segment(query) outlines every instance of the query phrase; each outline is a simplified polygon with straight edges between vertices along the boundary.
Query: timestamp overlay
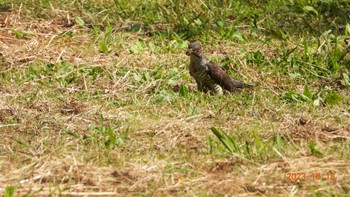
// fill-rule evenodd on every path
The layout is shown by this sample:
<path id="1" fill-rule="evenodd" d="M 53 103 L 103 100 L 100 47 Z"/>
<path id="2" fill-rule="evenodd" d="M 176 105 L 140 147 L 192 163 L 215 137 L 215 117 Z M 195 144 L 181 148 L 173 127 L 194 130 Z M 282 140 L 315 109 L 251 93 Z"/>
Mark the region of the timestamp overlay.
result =
<path id="1" fill-rule="evenodd" d="M 336 173 L 334 172 L 289 172 L 285 174 L 285 178 L 292 181 L 316 181 L 321 180 L 325 181 L 336 180 Z"/>

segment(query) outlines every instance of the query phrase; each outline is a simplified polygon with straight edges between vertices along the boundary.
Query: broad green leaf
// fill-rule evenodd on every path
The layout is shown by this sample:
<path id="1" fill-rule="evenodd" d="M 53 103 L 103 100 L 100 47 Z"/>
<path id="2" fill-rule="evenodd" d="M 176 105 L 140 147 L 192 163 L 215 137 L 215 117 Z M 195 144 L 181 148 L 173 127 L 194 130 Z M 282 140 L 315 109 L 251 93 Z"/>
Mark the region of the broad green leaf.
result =
<path id="1" fill-rule="evenodd" d="M 109 51 L 109 50 L 105 42 L 103 41 L 102 41 L 99 43 L 101 52 L 106 53 L 110 52 Z"/>
<path id="2" fill-rule="evenodd" d="M 150 75 L 148 71 L 147 70 L 144 74 L 144 76 L 143 76 L 145 81 L 150 81 L 151 79 Z"/>
<path id="3" fill-rule="evenodd" d="M 86 24 L 85 23 L 84 20 L 80 17 L 76 17 L 75 19 L 75 23 L 82 27 Z"/>
<path id="4" fill-rule="evenodd" d="M 176 97 L 177 99 L 177 95 L 172 91 L 166 90 L 162 90 L 159 92 L 158 99 L 157 97 L 156 102 L 166 101 L 169 102 L 173 101 Z"/>
<path id="5" fill-rule="evenodd" d="M 345 35 L 350 35 L 350 24 L 346 24 L 345 31 Z"/>
<path id="6" fill-rule="evenodd" d="M 196 25 L 200 26 L 204 23 L 199 19 L 197 19 L 193 21 L 197 24 Z"/>
<path id="7" fill-rule="evenodd" d="M 185 17 L 187 16 L 183 16 L 183 20 L 185 25 L 188 25 L 189 23 L 188 19 Z"/>
<path id="8" fill-rule="evenodd" d="M 117 138 L 115 143 L 119 146 L 123 145 L 124 143 L 124 138 L 120 137 Z"/>
<path id="9" fill-rule="evenodd" d="M 142 26 L 140 24 L 136 24 L 132 26 L 131 29 L 132 32 L 138 32 L 142 30 Z"/>
<path id="10" fill-rule="evenodd" d="M 218 24 L 217 25 L 220 27 L 224 27 L 225 23 L 224 21 L 220 21 L 216 23 Z"/>
<path id="11" fill-rule="evenodd" d="M 304 12 L 309 13 L 313 15 L 318 16 L 318 12 L 317 11 L 314 7 L 310 6 L 304 6 L 303 8 Z"/>
<path id="12" fill-rule="evenodd" d="M 350 86 L 350 75 L 349 74 L 345 74 L 344 72 L 343 77 L 343 81 L 345 86 Z"/>
<path id="13" fill-rule="evenodd" d="M 233 38 L 237 39 L 239 41 L 244 41 L 244 39 L 240 31 L 237 31 L 233 33 Z"/>
<path id="14" fill-rule="evenodd" d="M 14 33 L 16 38 L 20 39 L 24 39 L 25 38 L 25 34 L 22 32 L 12 28 L 9 29 Z"/>
<path id="15" fill-rule="evenodd" d="M 316 143 L 313 141 L 312 140 L 309 144 L 310 152 L 311 150 L 311 155 L 318 157 L 322 157 L 323 155 L 316 147 Z"/>
<path id="16" fill-rule="evenodd" d="M 143 79 L 142 78 L 139 74 L 135 73 L 134 72 L 134 76 L 133 76 L 135 80 L 135 81 L 139 82 Z"/>
<path id="17" fill-rule="evenodd" d="M 293 79 L 300 78 L 301 76 L 301 74 L 296 72 L 294 73 L 289 73 L 289 76 Z"/>
<path id="18" fill-rule="evenodd" d="M 303 95 L 312 100 L 312 96 L 313 96 L 310 90 L 309 89 L 308 85 L 307 84 L 304 86 L 304 90 Z"/>
<path id="19" fill-rule="evenodd" d="M 179 70 L 176 68 L 171 68 L 169 71 L 169 78 L 178 78 L 179 76 Z"/>

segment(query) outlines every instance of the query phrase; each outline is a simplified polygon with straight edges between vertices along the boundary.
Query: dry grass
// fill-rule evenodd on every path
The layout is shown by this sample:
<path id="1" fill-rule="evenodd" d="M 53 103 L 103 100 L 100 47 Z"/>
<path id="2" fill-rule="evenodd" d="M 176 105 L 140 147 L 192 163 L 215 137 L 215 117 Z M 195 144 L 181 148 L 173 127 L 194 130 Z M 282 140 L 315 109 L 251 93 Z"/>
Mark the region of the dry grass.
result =
<path id="1" fill-rule="evenodd" d="M 268 196 L 282 195 L 299 196 L 326 193 L 336 195 L 347 195 L 350 190 L 350 167 L 349 156 L 350 125 L 349 90 L 338 88 L 344 100 L 338 105 L 323 107 L 315 107 L 308 104 L 287 104 L 277 99 L 290 85 L 302 90 L 303 85 L 297 84 L 282 74 L 264 72 L 256 65 L 251 65 L 244 60 L 244 54 L 259 48 L 259 44 L 252 43 L 237 45 L 215 45 L 213 51 L 207 50 L 210 56 L 225 57 L 229 51 L 237 51 L 241 48 L 248 49 L 244 53 L 237 52 L 236 59 L 239 66 L 235 75 L 259 86 L 252 93 L 244 92 L 240 95 L 226 95 L 219 97 L 195 93 L 193 82 L 188 75 L 185 66 L 188 62 L 182 47 L 168 52 L 160 51 L 155 53 L 146 48 L 140 53 L 132 53 L 126 49 L 139 39 L 152 42 L 151 38 L 141 34 L 122 31 L 113 32 L 121 36 L 125 46 L 117 42 L 112 48 L 114 52 L 105 54 L 100 52 L 98 44 L 94 43 L 91 29 L 75 24 L 67 18 L 67 13 L 57 11 L 54 17 L 47 19 L 27 18 L 21 17 L 20 9 L 0 13 L 0 71 L 0 118 L 0 136 L 3 141 L 0 147 L 0 193 L 4 193 L 6 186 L 17 186 L 16 195 L 42 196 L 53 195 L 94 196 L 126 196 L 130 195 L 165 196 L 263 195 Z M 174 86 L 163 76 L 139 82 L 134 78 L 135 74 L 151 72 L 161 64 L 165 76 L 173 68 L 177 68 L 181 77 L 176 81 L 177 85 L 183 84 L 189 87 L 190 99 L 164 91 Z M 241 150 L 245 149 L 245 141 L 252 144 L 252 156 L 240 157 L 229 155 L 210 132 L 210 127 L 217 127 L 237 137 Z M 257 133 L 263 142 L 269 143 L 277 133 L 286 143 L 282 147 L 266 150 L 263 154 L 255 144 L 253 133 Z M 307 181 L 289 180 L 287 173 L 305 173 Z M 16 38 L 11 28 L 20 31 L 33 31 L 23 39 Z M 262 50 L 271 58 L 277 55 L 270 44 Z M 310 141 L 316 142 L 316 148 L 323 156 L 310 153 Z M 111 136 L 105 136 L 109 129 L 115 134 L 117 143 L 110 145 Z M 45 70 L 50 63 L 56 71 Z M 319 180 L 312 179 L 316 173 L 322 176 Z M 214 138 L 211 151 L 208 142 Z M 71 31 L 73 39 L 64 35 Z M 31 68 L 36 69 L 35 75 L 30 73 Z M 68 70 L 60 70 L 66 63 Z M 94 68 L 101 69 L 90 75 Z M 73 82 L 68 82 L 70 77 L 74 77 Z M 161 48 L 169 45 L 163 42 Z M 322 82 L 314 82 L 315 86 Z"/>

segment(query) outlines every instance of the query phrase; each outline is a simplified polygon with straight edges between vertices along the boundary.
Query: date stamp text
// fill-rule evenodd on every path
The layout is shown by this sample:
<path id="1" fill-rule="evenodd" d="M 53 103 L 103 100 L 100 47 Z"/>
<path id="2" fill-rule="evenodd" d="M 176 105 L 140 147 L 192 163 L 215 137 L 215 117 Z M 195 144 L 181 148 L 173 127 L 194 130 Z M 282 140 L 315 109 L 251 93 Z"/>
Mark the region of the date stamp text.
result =
<path id="1" fill-rule="evenodd" d="M 333 172 L 322 173 L 316 172 L 311 173 L 297 172 L 288 172 L 290 173 L 286 173 L 286 178 L 292 181 L 309 181 L 326 180 L 336 180 L 336 174 Z"/>

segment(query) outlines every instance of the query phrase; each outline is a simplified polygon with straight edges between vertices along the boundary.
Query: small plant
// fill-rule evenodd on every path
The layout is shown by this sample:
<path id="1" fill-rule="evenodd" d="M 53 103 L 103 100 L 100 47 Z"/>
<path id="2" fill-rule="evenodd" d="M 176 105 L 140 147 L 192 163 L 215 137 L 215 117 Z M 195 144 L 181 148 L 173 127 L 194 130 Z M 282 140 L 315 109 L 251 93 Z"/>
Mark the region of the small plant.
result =
<path id="1" fill-rule="evenodd" d="M 136 42 L 131 43 L 129 50 L 130 53 L 134 53 L 136 54 L 141 53 L 144 49 L 146 44 L 145 43 L 142 39 L 139 39 L 135 41 Z"/>
<path id="2" fill-rule="evenodd" d="M 258 65 L 260 65 L 265 62 L 264 57 L 264 55 L 259 51 L 253 51 L 255 52 L 251 52 L 247 54 L 246 58 L 248 62 L 250 62 L 254 63 Z"/>
<path id="3" fill-rule="evenodd" d="M 113 149 L 117 146 L 121 146 L 123 145 L 128 133 L 127 131 L 122 133 L 117 136 L 115 133 L 114 129 L 111 128 L 111 126 L 105 126 L 103 118 L 101 114 L 100 121 L 100 125 L 97 127 L 93 125 L 91 127 L 90 132 L 89 130 L 90 135 L 86 138 L 91 140 L 99 146 L 99 147 L 109 149 Z"/>
<path id="4" fill-rule="evenodd" d="M 317 149 L 316 144 L 314 141 L 310 141 L 309 146 L 309 150 L 310 148 L 311 155 L 318 157 L 323 157 L 323 156 L 322 152 Z"/>
<path id="5" fill-rule="evenodd" d="M 15 33 L 15 37 L 19 39 L 24 39 L 28 37 L 30 35 L 34 34 L 34 32 L 32 31 L 20 31 L 13 28 L 10 28 L 10 30 L 11 30 L 14 35 Z"/>
<path id="6" fill-rule="evenodd" d="M 179 89 L 179 93 L 182 97 L 187 98 L 189 98 L 188 88 L 187 90 L 186 86 L 182 85 L 180 85 Z"/>
<path id="7" fill-rule="evenodd" d="M 214 127 L 212 127 L 211 130 L 212 132 L 224 146 L 226 149 L 227 150 L 232 154 L 236 153 L 240 154 L 241 153 L 240 149 L 233 138 L 229 136 L 224 132 L 220 132 L 219 130 Z"/>
<path id="8" fill-rule="evenodd" d="M 349 87 L 350 85 L 350 74 L 348 74 L 344 73 L 343 75 L 343 79 L 342 84 L 345 86 Z"/>
<path id="9" fill-rule="evenodd" d="M 246 159 L 253 160 L 259 162 L 268 160 L 275 157 L 280 156 L 281 152 L 283 152 L 285 148 L 284 149 L 285 141 L 281 138 L 279 134 L 274 135 L 274 137 L 268 140 L 263 140 L 254 132 L 250 133 L 250 137 L 242 139 L 237 137 L 231 136 L 222 131 L 221 131 L 214 127 L 212 127 L 211 130 L 212 132 L 217 138 L 224 147 L 226 151 L 227 151 L 232 155 L 240 158 L 246 160 Z M 213 145 L 213 140 L 209 138 L 210 150 L 212 153 Z"/>
<path id="10" fill-rule="evenodd" d="M 100 51 L 100 52 L 105 53 L 109 53 L 111 49 L 110 49 L 113 43 L 113 35 L 112 33 L 113 29 L 109 22 L 105 27 L 104 31 L 102 31 L 100 26 L 96 25 L 92 25 L 94 40 L 95 43 L 98 43 Z M 81 18 L 76 18 L 76 22 L 81 26 L 84 26 L 85 23 L 84 22 Z"/>
<path id="11" fill-rule="evenodd" d="M 75 19 L 75 23 L 79 25 L 80 27 L 84 27 L 85 23 L 85 21 L 80 17 L 76 17 Z"/>
<path id="12" fill-rule="evenodd" d="M 17 189 L 17 187 L 13 186 L 9 186 L 5 187 L 4 193 L 4 197 L 13 197 Z"/>
<path id="13" fill-rule="evenodd" d="M 315 92 L 312 92 L 309 88 L 307 84 L 306 86 L 305 84 L 303 93 L 297 93 L 293 91 L 287 91 L 289 92 L 282 94 L 282 98 L 287 101 L 302 102 L 306 102 L 312 104 L 316 106 L 321 106 L 325 104 L 331 104 L 329 105 L 335 104 L 342 100 L 342 97 L 337 93 L 333 91 L 324 91 L 322 88 Z"/>

